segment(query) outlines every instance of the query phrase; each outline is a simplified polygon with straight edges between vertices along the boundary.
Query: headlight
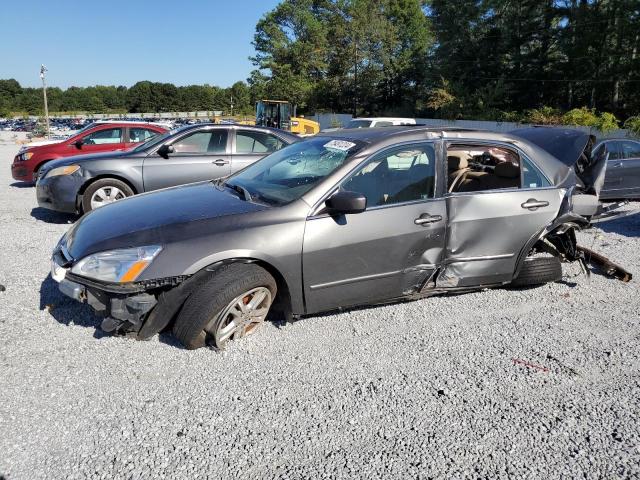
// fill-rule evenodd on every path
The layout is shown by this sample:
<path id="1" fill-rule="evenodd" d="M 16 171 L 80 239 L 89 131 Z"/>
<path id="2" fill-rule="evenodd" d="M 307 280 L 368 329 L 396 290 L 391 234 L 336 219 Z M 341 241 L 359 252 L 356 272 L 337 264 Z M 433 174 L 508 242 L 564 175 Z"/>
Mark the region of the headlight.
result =
<path id="1" fill-rule="evenodd" d="M 25 161 L 28 160 L 33 157 L 33 152 L 24 152 L 18 155 L 18 159 L 21 161 Z"/>
<path id="2" fill-rule="evenodd" d="M 161 246 L 153 245 L 148 246 L 102 252 L 90 255 L 82 259 L 72 267 L 71 273 L 102 281 L 123 283 L 135 281 L 139 276 L 148 266 L 163 248 Z"/>
<path id="3" fill-rule="evenodd" d="M 67 175 L 70 175 L 74 173 L 80 169 L 80 165 L 68 165 L 70 166 L 58 167 L 53 169 L 49 171 L 46 175 L 48 177 Z"/>

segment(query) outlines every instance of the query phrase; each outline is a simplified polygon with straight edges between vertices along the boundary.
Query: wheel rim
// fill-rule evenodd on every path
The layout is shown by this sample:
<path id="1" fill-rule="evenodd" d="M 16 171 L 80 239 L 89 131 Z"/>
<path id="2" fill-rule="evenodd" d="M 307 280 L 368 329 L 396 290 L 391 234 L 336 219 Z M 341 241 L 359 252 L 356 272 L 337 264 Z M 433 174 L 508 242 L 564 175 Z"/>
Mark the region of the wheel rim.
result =
<path id="1" fill-rule="evenodd" d="M 265 287 L 257 287 L 238 296 L 231 302 L 227 306 L 220 314 L 212 319 L 204 329 L 215 341 L 215 345 L 219 348 L 223 348 L 229 340 L 236 340 L 251 334 L 263 323 L 268 313 L 272 300 L 272 295 L 269 289 Z"/>
<path id="2" fill-rule="evenodd" d="M 91 208 L 95 209 L 105 205 L 127 197 L 126 196 L 125 193 L 118 188 L 114 186 L 107 186 L 100 188 L 94 192 L 91 198 Z"/>

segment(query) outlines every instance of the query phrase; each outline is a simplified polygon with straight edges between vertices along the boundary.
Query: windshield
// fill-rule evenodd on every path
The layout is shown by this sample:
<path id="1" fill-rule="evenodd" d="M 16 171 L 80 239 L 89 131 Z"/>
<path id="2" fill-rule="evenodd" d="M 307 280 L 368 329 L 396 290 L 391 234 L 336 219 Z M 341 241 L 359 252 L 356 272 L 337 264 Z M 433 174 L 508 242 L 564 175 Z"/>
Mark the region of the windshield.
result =
<path id="1" fill-rule="evenodd" d="M 237 191 L 246 192 L 244 196 L 266 204 L 278 206 L 286 204 L 298 199 L 318 183 L 341 166 L 364 145 L 360 142 L 324 137 L 317 137 L 305 141 L 292 144 L 274 153 L 255 163 L 238 173 L 228 178 L 225 185 Z"/>
<path id="2" fill-rule="evenodd" d="M 372 124 L 372 120 L 351 120 L 347 125 L 345 128 L 347 129 L 362 128 L 368 128 Z"/>

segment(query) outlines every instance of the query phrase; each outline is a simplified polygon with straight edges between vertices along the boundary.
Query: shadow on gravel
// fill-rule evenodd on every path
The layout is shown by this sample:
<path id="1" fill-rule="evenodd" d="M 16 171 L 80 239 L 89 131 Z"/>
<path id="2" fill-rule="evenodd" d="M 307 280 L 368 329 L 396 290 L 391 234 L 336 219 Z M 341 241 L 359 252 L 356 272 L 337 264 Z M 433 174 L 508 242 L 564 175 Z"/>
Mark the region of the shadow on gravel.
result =
<path id="1" fill-rule="evenodd" d="M 48 275 L 46 279 L 41 283 L 40 290 L 40 310 L 47 310 L 55 320 L 64 325 L 77 325 L 95 329 L 100 326 L 101 319 L 93 311 L 90 307 L 65 296 L 59 291 L 57 283 Z"/>
<path id="2" fill-rule="evenodd" d="M 36 219 L 47 223 L 62 224 L 71 224 L 75 222 L 77 218 L 76 215 L 57 212 L 53 211 L 44 208 L 38 207 L 34 207 L 31 212 L 31 216 Z"/>
<path id="3" fill-rule="evenodd" d="M 10 183 L 10 187 L 17 188 L 30 188 L 35 186 L 35 183 L 31 182 L 22 182 L 18 181 L 11 184 Z"/>
<path id="4" fill-rule="evenodd" d="M 615 233 L 629 237 L 640 237 L 640 212 L 622 218 L 611 220 L 607 222 L 598 223 L 596 227 L 604 232 L 611 233 Z"/>

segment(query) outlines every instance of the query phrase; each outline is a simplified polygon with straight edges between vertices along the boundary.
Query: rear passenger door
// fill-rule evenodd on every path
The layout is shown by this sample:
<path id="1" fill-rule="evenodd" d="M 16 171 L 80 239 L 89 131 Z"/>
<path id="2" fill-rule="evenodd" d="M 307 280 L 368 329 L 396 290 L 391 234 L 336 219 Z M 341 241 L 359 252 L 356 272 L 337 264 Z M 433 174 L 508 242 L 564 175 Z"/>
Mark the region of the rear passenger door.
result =
<path id="1" fill-rule="evenodd" d="M 437 285 L 443 287 L 459 287 L 501 284 L 512 280 L 520 252 L 532 237 L 543 230 L 557 215 L 562 199 L 561 191 L 553 186 L 531 159 L 507 145 L 494 145 L 466 141 L 464 145 L 448 145 L 447 157 L 464 156 L 470 158 L 469 178 L 474 174 L 484 176 L 483 181 L 470 182 L 468 188 L 463 191 L 454 191 L 446 195 L 447 207 L 449 214 L 444 271 L 438 276 Z M 500 168 L 497 173 L 487 173 L 481 164 L 474 168 L 474 159 L 481 159 L 494 150 L 511 153 L 503 158 L 520 169 L 520 175 L 500 175 L 511 170 Z"/>
<path id="2" fill-rule="evenodd" d="M 275 135 L 268 133 L 254 130 L 244 129 L 236 129 L 232 152 L 231 172 L 233 173 L 242 169 L 248 165 L 281 148 L 286 144 Z"/>
<path id="3" fill-rule="evenodd" d="M 617 195 L 622 195 L 624 174 L 624 167 L 623 156 L 620 144 L 622 142 L 614 141 L 606 141 L 591 153 L 594 158 L 603 155 L 608 156 L 607 160 L 604 184 L 601 193 L 602 197 L 614 197 Z"/>
<path id="4" fill-rule="evenodd" d="M 154 152 L 146 157 L 143 166 L 143 175 L 145 192 L 167 187 L 222 177 L 230 173 L 229 128 L 206 128 L 208 129 L 191 130 L 181 137 L 168 140 L 165 144 L 173 146 L 174 152 L 169 154 L 167 159 Z"/>
<path id="5" fill-rule="evenodd" d="M 126 147 L 128 148 L 145 142 L 160 134 L 156 131 L 148 128 L 140 127 L 128 127 L 127 130 Z"/>
<path id="6" fill-rule="evenodd" d="M 619 143 L 623 158 L 618 162 L 622 165 L 613 167 L 622 171 L 621 193 L 626 197 L 633 197 L 640 196 L 640 142 L 626 140 Z"/>

